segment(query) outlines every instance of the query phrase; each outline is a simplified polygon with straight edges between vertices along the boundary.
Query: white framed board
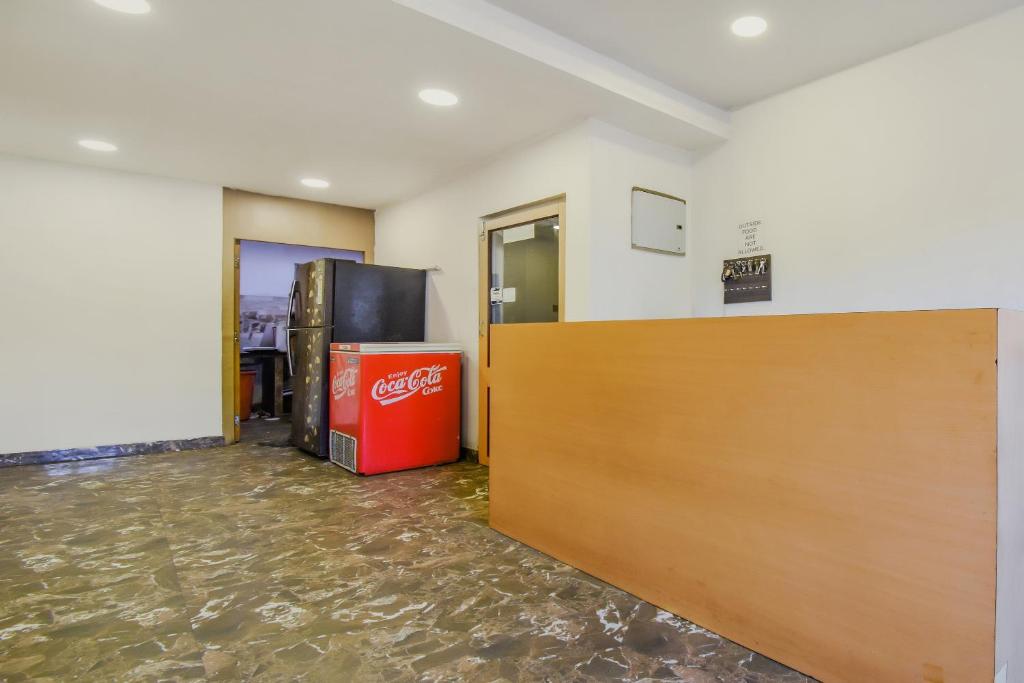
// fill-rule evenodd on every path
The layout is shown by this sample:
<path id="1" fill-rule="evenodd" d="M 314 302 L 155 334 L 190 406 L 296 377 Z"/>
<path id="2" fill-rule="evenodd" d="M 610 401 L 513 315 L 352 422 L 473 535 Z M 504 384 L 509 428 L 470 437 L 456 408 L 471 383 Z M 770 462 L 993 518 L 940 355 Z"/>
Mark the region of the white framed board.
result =
<path id="1" fill-rule="evenodd" d="M 636 187 L 632 188 L 631 206 L 631 247 L 682 256 L 686 255 L 687 219 L 687 208 L 686 201 L 677 197 L 645 188 Z"/>

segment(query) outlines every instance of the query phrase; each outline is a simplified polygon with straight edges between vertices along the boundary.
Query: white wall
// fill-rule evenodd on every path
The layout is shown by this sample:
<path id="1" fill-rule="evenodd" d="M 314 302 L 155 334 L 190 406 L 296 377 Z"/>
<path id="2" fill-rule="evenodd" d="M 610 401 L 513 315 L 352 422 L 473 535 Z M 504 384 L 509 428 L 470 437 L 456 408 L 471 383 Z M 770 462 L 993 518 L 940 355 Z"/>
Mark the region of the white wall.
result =
<path id="1" fill-rule="evenodd" d="M 220 270 L 222 191 L 219 187 L 88 168 L 0 156 L 0 320 L 5 321 L 0 349 L 0 452 L 17 452 L 220 435 Z"/>
<path id="2" fill-rule="evenodd" d="M 466 447 L 476 448 L 478 348 L 478 237 L 480 217 L 556 195 L 565 193 L 567 222 L 566 317 L 573 320 L 584 317 L 588 307 L 589 278 L 587 261 L 589 197 L 588 137 L 583 126 L 545 140 L 529 148 L 506 155 L 487 166 L 422 196 L 376 212 L 376 263 L 410 267 L 440 266 L 441 271 L 428 273 L 427 339 L 431 341 L 454 341 L 461 344 L 466 354 L 463 388 L 463 442 Z"/>
<path id="3" fill-rule="evenodd" d="M 691 218 L 696 226 L 695 312 L 704 315 L 987 307 L 1024 307 L 1024 269 L 1020 265 L 1024 244 L 1024 90 L 1021 73 L 1024 66 L 1024 9 L 1016 10 L 735 112 L 732 139 L 696 163 Z M 723 306 L 719 275 L 722 259 L 736 255 L 736 225 L 751 219 L 764 219 L 773 263 L 774 302 Z"/>
<path id="4" fill-rule="evenodd" d="M 651 189 L 688 200 L 691 196 L 691 155 L 687 152 L 642 138 L 601 122 L 590 123 L 591 165 L 591 283 L 589 320 L 669 318 L 686 317 L 692 315 L 691 264 L 695 257 L 692 253 L 682 256 L 631 249 L 631 199 L 633 186 Z"/>
<path id="5" fill-rule="evenodd" d="M 555 195 L 566 194 L 566 320 L 687 316 L 691 312 L 689 258 L 631 250 L 629 216 L 631 187 L 642 186 L 685 197 L 690 189 L 690 159 L 685 153 L 642 139 L 598 121 L 590 121 L 524 149 L 510 152 L 479 169 L 415 199 L 376 212 L 376 254 L 378 264 L 417 267 L 440 266 L 441 270 L 428 276 L 427 336 L 432 341 L 458 341 L 466 351 L 468 360 L 464 385 L 463 437 L 466 447 L 476 448 L 477 419 L 478 269 L 478 235 L 481 217 Z"/>
<path id="6" fill-rule="evenodd" d="M 377 213 L 378 260 L 382 263 L 416 266 L 441 265 L 443 273 L 431 275 L 427 335 L 462 342 L 469 354 L 464 440 L 474 446 L 476 418 L 476 233 L 480 216 L 558 193 L 567 193 L 567 320 L 1004 306 L 1024 309 L 1024 277 L 1018 264 L 1024 243 L 1024 165 L 1017 159 L 1024 145 L 1024 95 L 1019 72 L 1024 60 L 1024 13 L 1023 8 L 855 68 L 735 112 L 732 139 L 694 161 L 690 155 L 594 121 L 507 156 L 441 188 Z M 686 258 L 629 249 L 629 191 L 635 184 L 689 199 L 689 244 Z M 722 259 L 736 256 L 738 223 L 763 219 L 774 270 L 774 302 L 724 307 L 719 277 Z"/>

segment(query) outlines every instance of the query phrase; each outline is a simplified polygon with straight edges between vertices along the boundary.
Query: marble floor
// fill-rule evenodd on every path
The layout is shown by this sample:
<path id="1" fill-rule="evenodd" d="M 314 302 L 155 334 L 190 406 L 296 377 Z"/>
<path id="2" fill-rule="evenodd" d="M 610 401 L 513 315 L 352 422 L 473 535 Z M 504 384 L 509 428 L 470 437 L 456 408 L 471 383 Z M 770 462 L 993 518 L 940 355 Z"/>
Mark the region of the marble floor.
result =
<path id="1" fill-rule="evenodd" d="M 285 447 L 281 422 L 252 425 L 243 444 L 209 450 L 0 469 L 0 681 L 147 681 L 151 680 L 356 681 L 688 681 L 696 683 L 800 683 L 812 680 L 665 612 L 499 534 L 487 528 L 487 470 L 470 462 L 364 479 Z"/>

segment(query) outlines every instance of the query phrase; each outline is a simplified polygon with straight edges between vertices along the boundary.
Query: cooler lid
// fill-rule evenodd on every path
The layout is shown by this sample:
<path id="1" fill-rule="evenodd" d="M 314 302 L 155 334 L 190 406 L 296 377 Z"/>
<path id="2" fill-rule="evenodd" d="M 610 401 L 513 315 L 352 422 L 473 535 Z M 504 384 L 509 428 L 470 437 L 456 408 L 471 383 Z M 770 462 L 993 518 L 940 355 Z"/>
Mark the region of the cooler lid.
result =
<path id="1" fill-rule="evenodd" d="M 425 342 L 391 342 L 387 343 L 332 343 L 330 347 L 332 352 L 345 352 L 367 354 L 407 353 L 461 353 L 461 348 L 459 344 L 455 343 Z"/>

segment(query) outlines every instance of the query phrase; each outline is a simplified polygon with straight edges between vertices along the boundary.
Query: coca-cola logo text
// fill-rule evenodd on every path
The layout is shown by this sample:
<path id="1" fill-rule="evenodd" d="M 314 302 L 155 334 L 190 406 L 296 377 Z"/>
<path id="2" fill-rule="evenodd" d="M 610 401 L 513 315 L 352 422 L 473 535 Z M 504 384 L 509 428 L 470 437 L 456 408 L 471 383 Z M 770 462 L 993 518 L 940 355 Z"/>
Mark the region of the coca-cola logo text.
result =
<path id="1" fill-rule="evenodd" d="M 436 365 L 423 367 L 410 371 L 402 371 L 389 374 L 386 378 L 379 379 L 372 385 L 371 396 L 382 405 L 388 405 L 405 399 L 418 394 L 429 395 L 443 390 L 442 375 L 448 366 Z"/>
<path id="2" fill-rule="evenodd" d="M 334 399 L 338 399 L 349 396 L 354 396 L 357 376 L 356 368 L 347 368 L 333 376 L 332 382 L 332 392 Z"/>

